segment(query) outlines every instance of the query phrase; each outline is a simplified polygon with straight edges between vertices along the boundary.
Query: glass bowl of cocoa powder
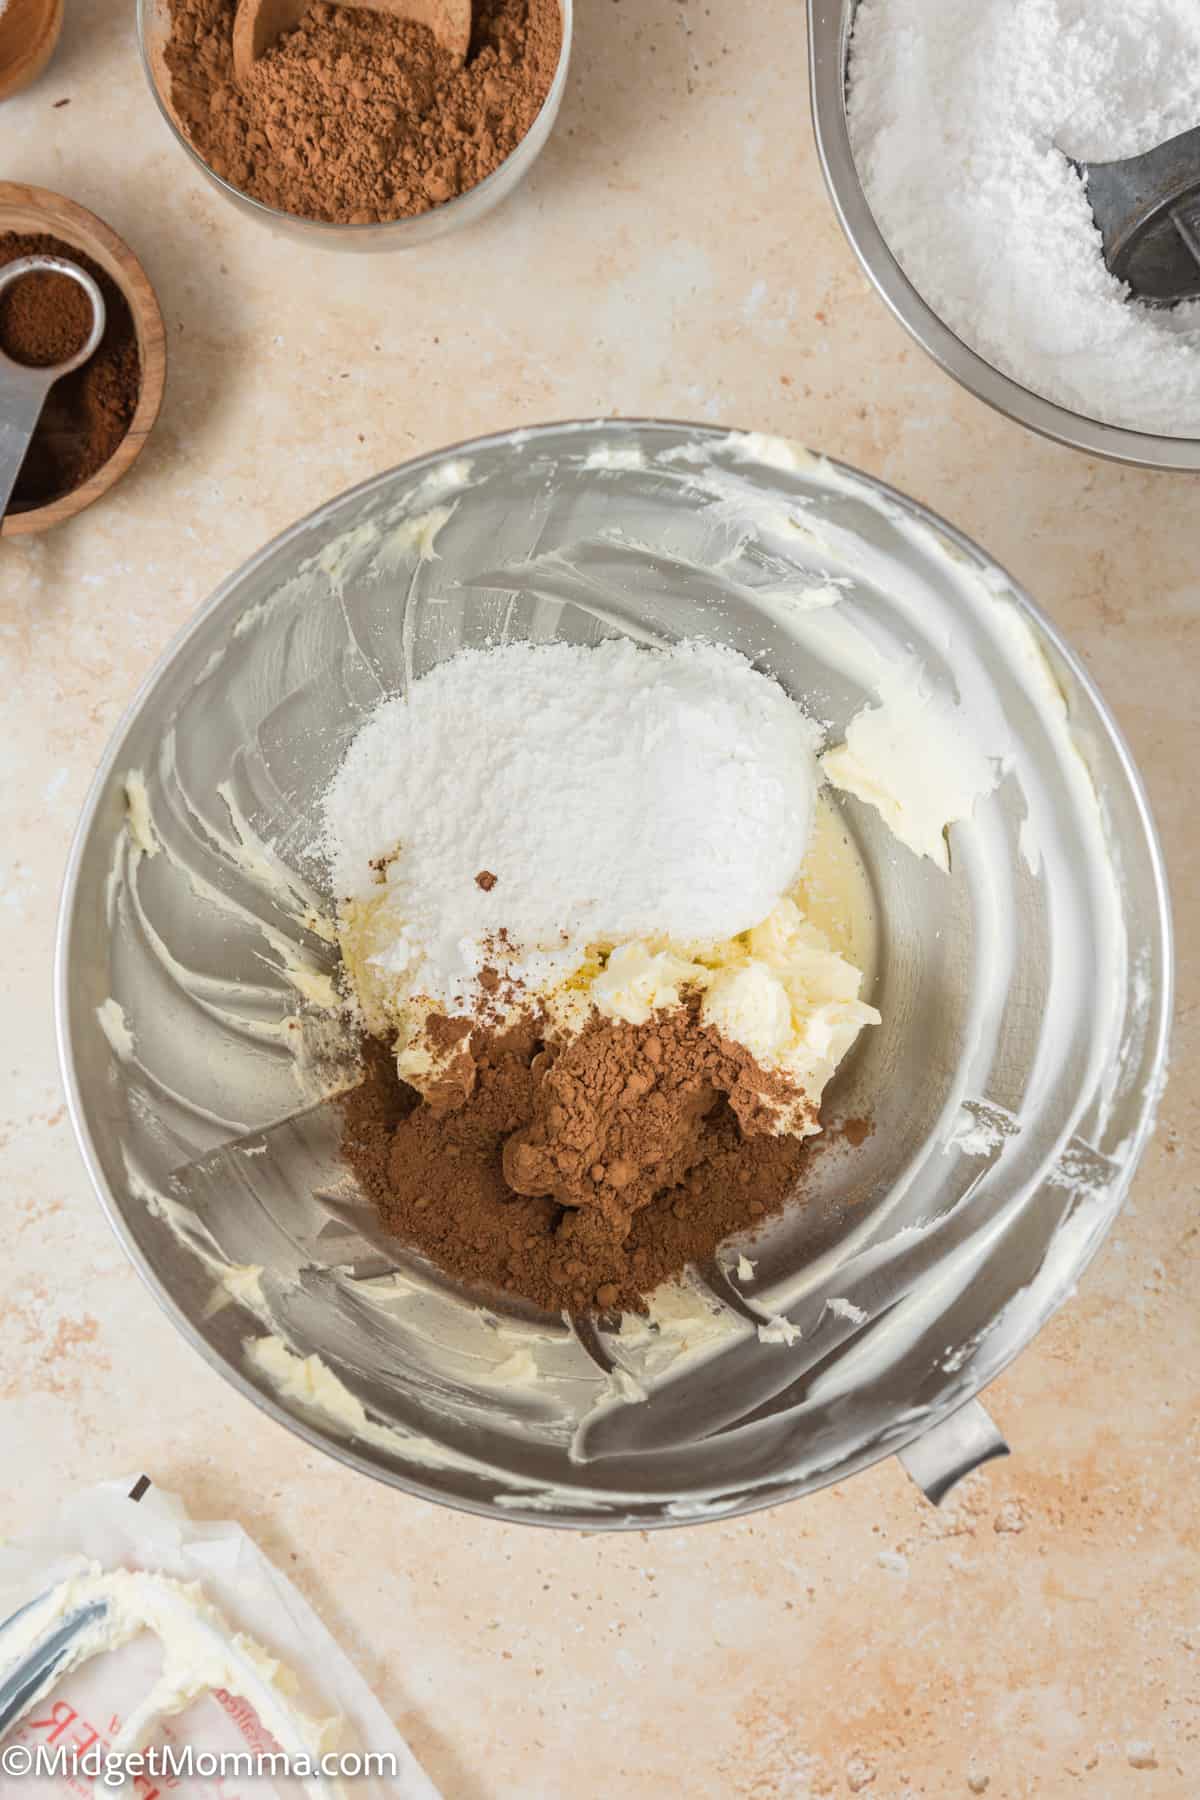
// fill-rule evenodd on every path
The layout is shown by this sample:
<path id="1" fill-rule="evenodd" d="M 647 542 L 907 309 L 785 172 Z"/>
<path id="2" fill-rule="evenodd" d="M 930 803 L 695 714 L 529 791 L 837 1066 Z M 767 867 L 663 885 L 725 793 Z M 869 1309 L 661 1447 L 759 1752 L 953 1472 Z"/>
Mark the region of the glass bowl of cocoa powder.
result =
<path id="1" fill-rule="evenodd" d="M 87 1166 L 122 1243 L 179 1330 L 236 1389 L 317 1448 L 400 1490 L 485 1515 L 579 1528 L 636 1528 L 729 1516 L 802 1495 L 896 1452 L 929 1488 L 931 1463 L 967 1469 L 988 1450 L 975 1399 L 1069 1295 L 1118 1213 L 1154 1116 L 1171 1008 L 1171 941 L 1162 862 L 1136 768 L 1085 668 L 1012 579 L 962 533 L 880 482 L 777 440 L 698 425 L 603 420 L 512 431 L 425 456 L 337 498 L 287 530 L 228 578 L 166 653 L 115 734 L 86 804 L 65 879 L 55 989 L 65 1091 Z M 862 866 L 864 998 L 879 1011 L 825 1089 L 821 1131 L 787 1191 L 747 1206 L 741 1151 L 724 1182 L 669 1187 L 639 1214 L 631 1256 L 660 1245 L 680 1271 L 628 1307 L 597 1291 L 595 1310 L 532 1303 L 502 1276 L 536 1246 L 530 1202 L 452 1182 L 413 1183 L 422 1147 L 401 1136 L 390 1093 L 356 1123 L 364 1146 L 378 1127 L 403 1154 L 405 1218 L 379 1202 L 347 1148 L 343 1094 L 365 1086 L 354 1020 L 340 1008 L 333 879 L 320 851 L 323 795 L 368 714 L 492 644 L 600 647 L 616 637 L 654 650 L 697 638 L 750 659 L 837 742 L 901 676 L 922 742 L 927 702 L 952 709 L 995 782 L 917 855 L 865 797 L 837 792 L 836 819 Z M 458 1254 L 500 1248 L 491 1283 Z M 442 1224 L 439 1251 L 416 1217 L 423 1200 Z"/>
<path id="2" fill-rule="evenodd" d="M 145 72 L 160 111 L 182 149 L 214 187 L 248 215 L 311 246 L 373 252 L 413 246 L 475 222 L 517 189 L 551 134 L 566 84 L 573 27 L 573 0 L 476 0 L 475 24 L 468 59 L 458 64 L 422 26 L 315 0 L 299 25 L 262 58 L 244 86 L 234 76 L 231 39 L 237 0 L 138 0 L 138 30 Z"/>

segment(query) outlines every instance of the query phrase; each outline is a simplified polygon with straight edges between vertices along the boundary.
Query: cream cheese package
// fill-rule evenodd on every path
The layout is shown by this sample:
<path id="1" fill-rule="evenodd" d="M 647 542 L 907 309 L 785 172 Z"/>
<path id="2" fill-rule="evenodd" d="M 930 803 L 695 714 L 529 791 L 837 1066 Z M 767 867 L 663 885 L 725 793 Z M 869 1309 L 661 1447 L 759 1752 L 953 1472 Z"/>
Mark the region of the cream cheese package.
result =
<path id="1" fill-rule="evenodd" d="M 118 1768 L 127 1769 L 127 1792 L 170 1792 L 174 1800 L 201 1800 L 215 1792 L 252 1790 L 257 1800 L 437 1800 L 437 1792 L 380 1705 L 304 1599 L 234 1522 L 193 1521 L 179 1498 L 133 1477 L 101 1484 L 68 1498 L 45 1526 L 0 1548 L 0 1698 L 37 1650 L 70 1633 L 47 1676 L 31 1682 L 6 1734 L 0 1756 L 0 1795 L 54 1797 L 112 1793 Z"/>

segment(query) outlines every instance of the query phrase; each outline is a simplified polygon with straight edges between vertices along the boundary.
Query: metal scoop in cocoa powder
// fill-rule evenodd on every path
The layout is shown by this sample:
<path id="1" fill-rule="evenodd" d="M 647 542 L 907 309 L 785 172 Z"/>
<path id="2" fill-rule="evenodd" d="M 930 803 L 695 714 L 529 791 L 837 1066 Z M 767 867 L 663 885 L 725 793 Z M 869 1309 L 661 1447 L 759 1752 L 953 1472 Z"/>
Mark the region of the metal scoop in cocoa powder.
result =
<path id="1" fill-rule="evenodd" d="M 232 38 L 234 66 L 237 82 L 244 83 L 256 62 L 287 31 L 299 26 L 311 0 L 239 0 Z M 466 60 L 472 29 L 472 0 L 353 0 L 357 7 L 428 27 L 440 44 L 460 61 Z"/>
<path id="2" fill-rule="evenodd" d="M 6 511 L 50 389 L 62 377 L 83 366 L 98 349 L 105 330 L 106 310 L 103 296 L 95 279 L 71 260 L 49 255 L 31 255 L 12 261 L 0 271 L 0 293 L 20 283 L 73 282 L 82 292 L 78 318 L 70 319 L 66 335 L 50 348 L 51 362 L 34 355 L 26 360 L 8 350 L 0 333 L 0 519 Z"/>

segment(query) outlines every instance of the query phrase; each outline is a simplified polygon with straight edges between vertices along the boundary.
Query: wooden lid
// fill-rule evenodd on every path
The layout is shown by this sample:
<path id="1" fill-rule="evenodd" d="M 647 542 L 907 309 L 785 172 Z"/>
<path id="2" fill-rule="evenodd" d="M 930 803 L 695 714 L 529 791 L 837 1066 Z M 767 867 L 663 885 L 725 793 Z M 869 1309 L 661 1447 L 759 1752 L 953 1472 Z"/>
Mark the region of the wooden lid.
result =
<path id="1" fill-rule="evenodd" d="M 64 0 L 8 0 L 0 15 L 0 100 L 7 99 L 33 82 L 45 67 L 56 48 L 63 24 Z"/>

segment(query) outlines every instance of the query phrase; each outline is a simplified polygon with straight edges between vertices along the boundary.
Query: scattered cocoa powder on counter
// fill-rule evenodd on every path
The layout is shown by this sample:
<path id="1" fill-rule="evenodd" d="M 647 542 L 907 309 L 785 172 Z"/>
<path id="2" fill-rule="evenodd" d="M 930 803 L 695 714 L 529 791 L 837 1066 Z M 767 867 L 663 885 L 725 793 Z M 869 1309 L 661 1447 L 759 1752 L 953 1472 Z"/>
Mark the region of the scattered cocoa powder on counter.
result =
<path id="1" fill-rule="evenodd" d="M 0 234 L 0 267 L 32 254 L 67 257 L 95 278 L 106 304 L 106 329 L 97 351 L 83 367 L 59 379 L 50 389 L 9 504 L 9 512 L 26 511 L 49 503 L 75 490 L 99 471 L 125 439 L 135 412 L 142 381 L 135 322 L 121 289 L 97 263 L 70 244 L 46 234 Z M 86 336 L 91 324 L 91 308 L 79 285 L 62 276 L 44 275 L 16 281 L 0 302 L 0 344 L 16 346 L 16 359 L 43 366 L 68 358 Z M 56 283 L 53 290 L 39 286 L 43 281 Z M 81 333 L 79 307 L 83 308 Z"/>
<path id="2" fill-rule="evenodd" d="M 237 0 L 169 0 L 171 27 L 165 54 L 176 118 L 198 154 L 225 180 L 266 205 L 303 217 L 339 223 L 365 223 L 414 216 L 470 190 L 504 162 L 532 127 L 551 85 L 562 48 L 562 23 L 558 0 L 476 0 L 473 38 L 465 65 L 438 44 L 427 27 L 360 9 L 318 3 L 258 61 L 244 88 L 234 78 L 231 40 Z"/>
<path id="3" fill-rule="evenodd" d="M 533 1021 L 506 1033 L 475 1029 L 429 1101 L 401 1083 L 386 1045 L 369 1044 L 366 1080 L 343 1100 L 343 1153 L 388 1230 L 457 1278 L 478 1287 L 504 1290 L 555 1312 L 643 1308 L 646 1294 L 691 1262 L 707 1260 L 726 1238 L 757 1225 L 792 1197 L 808 1152 L 806 1140 L 769 1133 L 763 1098 L 764 1076 L 746 1052 L 701 1026 L 686 1006 L 637 1026 L 596 1020 L 561 1050 L 547 1050 Z M 466 1021 L 442 1020 L 459 1032 L 440 1045 L 443 1054 L 467 1037 Z"/>

